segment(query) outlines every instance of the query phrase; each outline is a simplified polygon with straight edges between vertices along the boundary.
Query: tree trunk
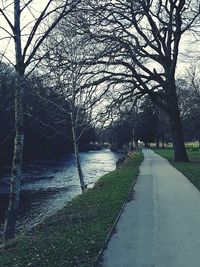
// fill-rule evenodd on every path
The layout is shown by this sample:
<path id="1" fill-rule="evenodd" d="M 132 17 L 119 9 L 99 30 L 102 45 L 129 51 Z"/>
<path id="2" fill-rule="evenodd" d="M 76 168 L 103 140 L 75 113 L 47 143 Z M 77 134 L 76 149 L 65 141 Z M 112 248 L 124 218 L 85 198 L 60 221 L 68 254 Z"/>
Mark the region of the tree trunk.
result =
<path id="1" fill-rule="evenodd" d="M 174 154 L 174 161 L 177 162 L 189 162 L 184 142 L 183 131 L 180 114 L 177 97 L 175 79 L 174 81 L 171 77 L 171 82 L 167 91 L 171 91 L 170 92 L 168 96 L 168 102 L 167 100 L 168 106 L 168 113 L 170 121 L 171 131 L 173 144 Z"/>
<path id="2" fill-rule="evenodd" d="M 134 139 L 134 147 L 137 151 L 138 147 L 138 140 L 136 139 Z"/>
<path id="3" fill-rule="evenodd" d="M 158 135 L 156 138 L 156 147 L 159 148 L 159 140 L 160 142 Z"/>
<path id="4" fill-rule="evenodd" d="M 165 139 L 163 134 L 162 137 L 162 148 L 165 148 Z"/>
<path id="5" fill-rule="evenodd" d="M 138 144 L 137 131 L 133 128 L 132 132 L 133 136 L 133 145 L 134 149 L 136 149 L 137 151 L 138 147 Z"/>
<path id="6" fill-rule="evenodd" d="M 8 209 L 6 213 L 4 231 L 4 244 L 8 240 L 15 237 L 16 219 L 18 211 L 20 198 L 20 181 L 22 169 L 22 165 L 23 149 L 24 141 L 23 118 L 23 89 L 22 80 L 23 78 L 18 74 L 16 79 L 15 98 L 15 126 L 14 149 L 11 176 L 10 181 L 10 185 L 9 204 Z"/>
<path id="7" fill-rule="evenodd" d="M 170 90 L 171 92 L 168 97 L 169 116 L 170 120 L 171 131 L 173 144 L 174 154 L 174 161 L 181 162 L 189 162 L 185 146 L 183 134 L 183 130 L 181 120 L 180 114 L 177 97 L 176 90 L 176 84 L 174 80 L 172 80 L 170 84 Z"/>
<path id="8" fill-rule="evenodd" d="M 200 148 L 200 134 L 199 132 L 198 144 L 198 148 Z"/>
<path id="9" fill-rule="evenodd" d="M 183 132 L 180 115 L 178 111 L 177 109 L 177 111 L 170 115 L 170 121 L 172 137 L 173 141 L 174 157 L 174 161 L 179 162 L 187 162 L 189 161 L 188 158 L 184 142 L 183 133 Z"/>
<path id="10" fill-rule="evenodd" d="M 14 0 L 14 26 L 13 30 L 15 45 L 16 70 L 15 98 L 15 127 L 14 148 L 10 184 L 9 205 L 6 213 L 4 229 L 4 244 L 10 239 L 15 237 L 16 229 L 16 219 L 18 212 L 20 197 L 20 181 L 22 169 L 22 162 L 23 152 L 24 138 L 23 105 L 23 97 L 24 91 L 23 87 L 24 73 L 24 66 L 22 57 L 21 40 L 20 17 L 20 0 Z"/>
<path id="11" fill-rule="evenodd" d="M 85 183 L 83 174 L 81 165 L 80 161 L 80 157 L 79 153 L 77 137 L 76 128 L 74 124 L 75 124 L 75 120 L 74 111 L 72 111 L 71 114 L 72 131 L 73 141 L 74 148 L 74 152 L 76 160 L 76 164 L 78 172 L 80 182 L 82 193 L 84 193 L 87 187 Z"/>

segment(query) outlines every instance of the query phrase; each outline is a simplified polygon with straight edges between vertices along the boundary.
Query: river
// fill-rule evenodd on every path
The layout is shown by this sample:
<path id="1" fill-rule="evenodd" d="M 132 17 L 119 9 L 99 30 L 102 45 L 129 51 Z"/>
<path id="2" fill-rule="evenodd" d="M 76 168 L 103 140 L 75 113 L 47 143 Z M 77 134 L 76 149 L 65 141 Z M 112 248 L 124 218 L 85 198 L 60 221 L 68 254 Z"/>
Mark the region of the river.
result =
<path id="1" fill-rule="evenodd" d="M 66 205 L 72 198 L 81 193 L 79 181 L 75 164 L 75 158 L 73 154 L 68 154 L 59 160 L 53 161 L 37 161 L 24 167 L 24 169 L 21 184 L 21 199 L 19 215 L 17 222 L 17 231 L 23 231 L 31 228 Z M 88 187 L 92 187 L 97 180 L 103 175 L 114 170 L 116 166 L 116 162 L 122 155 L 118 153 L 114 153 L 107 149 L 101 149 L 103 150 L 96 151 L 84 152 L 80 153 L 80 157 L 86 184 L 88 184 Z M 1 224 L 0 231 L 0 237 L 2 234 L 3 223 L 6 204 L 6 199 L 5 194 L 8 189 L 8 177 L 5 176 L 0 179 L 0 220 Z"/>

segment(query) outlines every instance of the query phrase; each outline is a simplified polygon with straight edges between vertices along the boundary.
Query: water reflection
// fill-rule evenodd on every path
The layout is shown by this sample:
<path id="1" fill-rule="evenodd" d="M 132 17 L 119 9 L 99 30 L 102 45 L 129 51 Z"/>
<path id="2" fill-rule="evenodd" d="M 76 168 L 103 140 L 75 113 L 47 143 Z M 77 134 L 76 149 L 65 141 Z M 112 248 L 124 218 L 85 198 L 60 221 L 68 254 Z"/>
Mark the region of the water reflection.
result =
<path id="1" fill-rule="evenodd" d="M 76 195 L 81 193 L 79 181 L 75 164 L 75 159 L 73 154 L 67 154 L 67 156 L 57 161 L 39 161 L 25 167 L 22 179 L 20 212 L 17 227 L 18 231 L 28 229 L 42 221 L 44 219 L 63 207 L 70 200 Z M 122 156 L 119 154 L 110 152 L 110 150 L 105 149 L 105 150 L 86 152 L 81 153 L 80 157 L 86 184 L 92 187 L 99 177 L 115 169 L 116 161 Z M 8 177 L 4 177 L 0 185 L 0 201 L 1 199 L 0 208 L 2 212 L 5 208 L 5 196 L 8 186 Z M 3 222 L 3 211 L 0 215 L 1 222 Z"/>

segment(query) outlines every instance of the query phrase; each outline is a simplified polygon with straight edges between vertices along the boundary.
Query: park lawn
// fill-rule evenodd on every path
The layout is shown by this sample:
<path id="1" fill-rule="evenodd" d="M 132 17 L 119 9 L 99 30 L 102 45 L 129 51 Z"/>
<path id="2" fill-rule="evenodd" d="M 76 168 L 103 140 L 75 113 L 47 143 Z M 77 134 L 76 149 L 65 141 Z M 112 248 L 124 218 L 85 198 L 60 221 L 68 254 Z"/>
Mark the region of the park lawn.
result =
<path id="1" fill-rule="evenodd" d="M 140 165 L 143 159 L 142 152 L 136 152 L 128 156 L 125 162 L 116 170 L 101 177 L 98 181 L 93 189 L 89 189 L 86 193 L 78 196 L 74 199 L 63 209 L 53 216 L 49 218 L 35 229 L 17 237 L 16 242 L 5 248 L 0 250 L 0 267 L 76 267 L 91 267 L 95 262 L 97 256 L 105 241 L 107 236 L 123 205 L 127 198 L 132 185 L 138 174 Z"/>
<path id="2" fill-rule="evenodd" d="M 188 150 L 187 151 L 190 162 L 183 163 L 177 162 L 173 162 L 173 150 L 172 148 L 158 149 L 154 149 L 154 151 L 163 157 L 169 160 L 171 164 L 186 176 L 200 191 L 200 150 L 199 148 L 191 147 L 186 149 Z"/>

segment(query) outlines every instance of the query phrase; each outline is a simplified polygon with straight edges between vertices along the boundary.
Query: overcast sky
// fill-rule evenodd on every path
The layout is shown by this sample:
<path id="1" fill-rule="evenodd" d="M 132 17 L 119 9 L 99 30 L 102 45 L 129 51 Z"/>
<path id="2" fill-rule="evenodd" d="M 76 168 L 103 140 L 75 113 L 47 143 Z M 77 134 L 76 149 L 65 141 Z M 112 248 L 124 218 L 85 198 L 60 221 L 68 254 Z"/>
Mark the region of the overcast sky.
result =
<path id="1" fill-rule="evenodd" d="M 177 74 L 181 74 L 189 67 L 190 63 L 195 63 L 195 59 L 199 58 L 200 53 L 199 48 L 200 44 L 194 43 L 194 39 L 191 34 L 185 34 L 182 39 L 180 44 L 180 48 L 179 63 L 177 69 Z M 21 19 L 22 25 L 23 42 L 22 43 L 23 47 L 26 42 L 31 29 L 35 20 L 35 16 L 36 18 L 49 0 L 34 0 L 29 8 L 24 9 Z M 14 53 L 15 53 L 13 40 L 7 32 L 12 33 L 8 25 L 2 15 L 0 17 L 1 24 L 0 27 L 0 52 L 5 54 L 6 58 L 12 62 L 14 62 Z M 0 0 L 0 8 L 3 9 L 7 6 L 5 10 L 6 14 L 11 22 L 13 23 L 13 0 Z M 45 28 L 44 24 L 43 26 L 40 26 L 38 33 L 39 35 Z M 23 4 L 28 1 L 25 0 L 20 2 Z M 2 55 L 1 58 L 2 60 Z"/>

